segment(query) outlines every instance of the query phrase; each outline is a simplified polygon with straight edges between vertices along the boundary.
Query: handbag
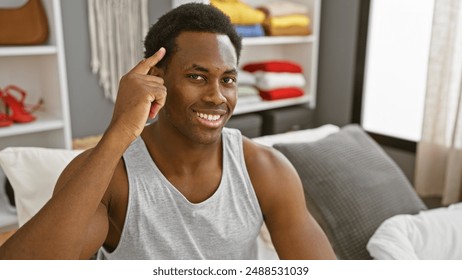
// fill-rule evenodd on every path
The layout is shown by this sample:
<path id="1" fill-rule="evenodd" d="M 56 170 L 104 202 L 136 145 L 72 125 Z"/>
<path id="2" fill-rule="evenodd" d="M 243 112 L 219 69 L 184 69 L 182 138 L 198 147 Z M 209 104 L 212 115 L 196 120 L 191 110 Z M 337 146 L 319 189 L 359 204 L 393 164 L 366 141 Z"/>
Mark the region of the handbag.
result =
<path id="1" fill-rule="evenodd" d="M 47 17 L 41 0 L 28 0 L 23 6 L 15 8 L 0 8 L 0 45 L 32 45 L 44 43 L 48 38 L 48 34 L 49 34 Z"/>

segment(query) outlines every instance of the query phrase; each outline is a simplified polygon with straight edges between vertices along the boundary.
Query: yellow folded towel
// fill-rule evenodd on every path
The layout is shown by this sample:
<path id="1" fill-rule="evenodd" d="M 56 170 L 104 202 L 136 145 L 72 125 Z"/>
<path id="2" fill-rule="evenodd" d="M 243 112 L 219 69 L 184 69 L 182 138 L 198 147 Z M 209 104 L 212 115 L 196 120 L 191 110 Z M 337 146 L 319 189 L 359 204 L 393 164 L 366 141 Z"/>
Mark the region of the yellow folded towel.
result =
<path id="1" fill-rule="evenodd" d="M 265 18 L 265 13 L 237 0 L 211 0 L 210 3 L 217 8 L 230 17 L 230 19 L 233 24 L 246 25 L 262 24 Z"/>
<path id="2" fill-rule="evenodd" d="M 309 26 L 310 22 L 310 20 L 307 16 L 299 15 L 289 15 L 291 16 L 286 16 L 270 17 L 266 18 L 264 24 L 273 28 L 283 28 L 296 26 L 300 26 L 304 27 Z"/>
<path id="3" fill-rule="evenodd" d="M 305 36 L 311 34 L 311 31 L 309 26 L 294 26 L 281 28 L 277 28 L 268 26 L 269 27 L 265 26 L 265 32 L 267 36 Z"/>

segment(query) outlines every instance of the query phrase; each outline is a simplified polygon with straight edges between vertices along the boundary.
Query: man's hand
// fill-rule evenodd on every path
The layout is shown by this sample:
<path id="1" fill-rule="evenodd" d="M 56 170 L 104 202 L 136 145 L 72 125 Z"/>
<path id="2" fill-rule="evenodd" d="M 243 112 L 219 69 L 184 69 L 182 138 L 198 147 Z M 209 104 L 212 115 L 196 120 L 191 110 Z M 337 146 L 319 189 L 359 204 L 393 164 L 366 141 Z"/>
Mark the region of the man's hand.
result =
<path id="1" fill-rule="evenodd" d="M 164 57 L 166 51 L 163 47 L 150 57 L 141 61 L 132 69 L 120 79 L 118 94 L 111 122 L 110 127 L 120 129 L 133 140 L 140 135 L 147 121 L 145 120 L 154 118 L 165 103 L 167 92 L 164 85 L 164 80 L 160 77 L 149 75 L 150 70 Z"/>

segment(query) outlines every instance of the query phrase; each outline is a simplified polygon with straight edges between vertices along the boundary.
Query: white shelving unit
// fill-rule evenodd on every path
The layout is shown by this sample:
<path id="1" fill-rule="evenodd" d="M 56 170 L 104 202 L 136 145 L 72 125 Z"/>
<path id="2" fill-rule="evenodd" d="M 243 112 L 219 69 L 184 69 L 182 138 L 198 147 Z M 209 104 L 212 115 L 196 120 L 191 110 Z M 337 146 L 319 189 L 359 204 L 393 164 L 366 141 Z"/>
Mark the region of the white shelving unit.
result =
<path id="1" fill-rule="evenodd" d="M 269 60 L 290 60 L 298 63 L 303 67 L 305 77 L 307 84 L 304 89 L 305 95 L 301 97 L 281 100 L 269 101 L 255 100 L 255 98 L 240 98 L 233 114 L 238 115 L 248 113 L 303 104 L 308 104 L 311 108 L 315 108 L 316 104 L 316 91 L 319 42 L 319 38 L 321 7 L 321 0 L 291 0 L 308 6 L 312 33 L 308 36 L 268 36 L 243 39 L 243 47 L 240 60 L 240 66 L 246 63 Z M 243 2 L 255 7 L 274 0 L 240 0 Z M 172 7 L 189 2 L 195 2 L 210 3 L 206 0 L 199 1 L 181 0 L 172 0 Z"/>
<path id="2" fill-rule="evenodd" d="M 233 115 L 238 115 L 255 112 L 261 111 L 290 106 L 304 104 L 312 104 L 310 95 L 305 94 L 304 96 L 297 97 L 271 101 L 266 101 L 259 99 L 257 100 L 253 98 L 244 97 L 240 97 L 233 113 Z"/>
<path id="3" fill-rule="evenodd" d="M 33 113 L 37 118 L 34 122 L 22 124 L 14 124 L 9 127 L 0 127 L 0 149 L 13 146 L 32 146 L 54 148 L 71 148 L 71 132 L 66 69 L 62 28 L 60 0 L 42 0 L 47 15 L 49 26 L 49 39 L 44 45 L 30 46 L 0 46 L 0 88 L 13 84 L 25 90 L 27 94 L 25 104 L 35 104 L 42 98 L 43 104 L 41 109 Z"/>
<path id="4" fill-rule="evenodd" d="M 317 39 L 313 36 L 311 35 L 309 36 L 271 36 L 257 37 L 253 37 L 243 38 L 243 45 L 245 46 L 270 45 L 276 45 L 299 44 L 312 43 Z"/>

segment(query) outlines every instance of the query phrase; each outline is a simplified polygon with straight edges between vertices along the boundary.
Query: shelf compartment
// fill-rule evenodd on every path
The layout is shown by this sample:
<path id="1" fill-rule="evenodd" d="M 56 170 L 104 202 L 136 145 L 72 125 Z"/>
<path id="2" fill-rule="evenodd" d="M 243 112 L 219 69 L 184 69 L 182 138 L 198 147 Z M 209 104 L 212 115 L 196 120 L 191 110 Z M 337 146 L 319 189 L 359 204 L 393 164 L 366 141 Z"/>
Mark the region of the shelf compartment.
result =
<path id="1" fill-rule="evenodd" d="M 238 115 L 252 112 L 261 111 L 278 108 L 290 106 L 294 105 L 307 104 L 311 101 L 311 96 L 306 94 L 300 97 L 283 99 L 279 100 L 267 101 L 263 100 L 257 101 L 253 98 L 243 97 L 239 99 L 235 109 L 233 115 Z"/>
<path id="2" fill-rule="evenodd" d="M 34 121 L 29 123 L 20 124 L 15 122 L 12 126 L 6 127 L 0 127 L 0 137 L 6 137 L 13 136 L 26 135 L 32 133 L 50 131 L 58 129 L 62 129 L 64 127 L 64 123 L 62 119 L 52 118 L 41 113 L 33 113 L 38 118 Z"/>
<path id="3" fill-rule="evenodd" d="M 45 55 L 53 55 L 57 53 L 57 47 L 52 45 L 42 45 L 38 46 L 18 46 L 4 47 L 0 47 L 0 57 L 3 56 L 24 56 Z"/>
<path id="4" fill-rule="evenodd" d="M 62 22 L 60 0 L 42 0 L 47 15 L 49 31 L 49 37 L 45 43 L 38 45 L 24 45 L 0 46 L 0 88 L 12 84 L 24 89 L 27 94 L 25 104 L 36 104 L 39 100 L 43 100 L 43 106 L 34 115 L 38 117 L 35 121 L 23 124 L 14 124 L 9 127 L 0 127 L 0 150 L 7 147 L 26 146 L 57 148 L 70 148 L 72 139 L 70 129 L 66 69 L 62 31 Z"/>

